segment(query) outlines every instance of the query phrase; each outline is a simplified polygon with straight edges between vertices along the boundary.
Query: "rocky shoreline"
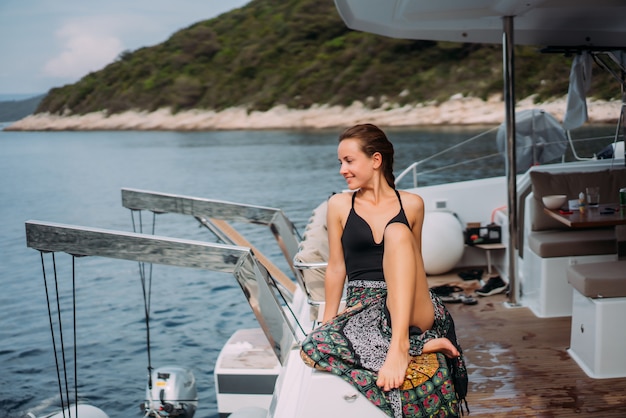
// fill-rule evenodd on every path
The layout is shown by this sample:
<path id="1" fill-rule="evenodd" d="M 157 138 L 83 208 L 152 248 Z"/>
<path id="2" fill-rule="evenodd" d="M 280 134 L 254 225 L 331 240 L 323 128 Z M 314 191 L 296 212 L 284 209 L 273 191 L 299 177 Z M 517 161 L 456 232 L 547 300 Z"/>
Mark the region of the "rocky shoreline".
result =
<path id="1" fill-rule="evenodd" d="M 278 106 L 264 112 L 249 112 L 243 108 L 231 108 L 218 112 L 202 110 L 189 110 L 173 114 L 169 109 L 161 109 L 153 112 L 133 111 L 109 115 L 104 112 L 97 112 L 84 115 L 61 116 L 44 113 L 31 115 L 4 128 L 8 131 L 124 130 L 165 130 L 188 131 L 219 130 L 300 129 L 313 129 L 336 128 L 366 122 L 388 127 L 463 125 L 499 125 L 504 120 L 504 106 L 500 98 L 485 100 L 458 96 L 440 104 L 424 104 L 408 106 L 387 106 L 377 109 L 368 109 L 359 101 L 347 107 L 321 105 L 302 110 Z M 621 101 L 598 101 L 588 100 L 589 123 L 615 123 L 619 117 Z M 518 102 L 517 110 L 541 108 L 562 121 L 566 106 L 566 97 L 537 105 L 531 98 Z"/>

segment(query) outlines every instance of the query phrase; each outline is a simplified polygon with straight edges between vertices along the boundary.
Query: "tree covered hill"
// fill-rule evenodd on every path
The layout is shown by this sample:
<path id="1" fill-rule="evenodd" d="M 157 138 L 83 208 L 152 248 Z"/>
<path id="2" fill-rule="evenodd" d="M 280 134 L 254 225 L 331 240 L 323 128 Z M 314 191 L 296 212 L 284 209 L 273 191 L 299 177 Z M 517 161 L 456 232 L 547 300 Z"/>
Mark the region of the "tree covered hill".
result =
<path id="1" fill-rule="evenodd" d="M 349 30 L 338 15 L 332 0 L 253 0 L 247 5 L 213 19 L 199 22 L 179 31 L 159 45 L 123 52 L 118 59 L 101 70 L 89 74 L 74 84 L 52 89 L 38 107 L 37 112 L 84 114 L 104 110 L 112 114 L 128 110 L 153 110 L 168 107 L 175 111 L 192 108 L 218 110 L 238 106 L 254 110 L 265 110 L 280 104 L 300 109 L 316 104 L 349 105 L 358 99 L 374 109 L 386 102 L 402 104 L 411 103 L 441 102 L 458 93 L 485 99 L 502 91 L 502 60 L 500 46 L 392 39 Z M 571 57 L 554 54 L 539 54 L 537 48 L 519 46 L 516 50 L 517 98 L 523 98 L 535 93 L 538 101 L 565 96 L 567 89 Z M 606 75 L 596 70 L 591 94 L 600 100 L 619 96 L 619 86 Z"/>
<path id="2" fill-rule="evenodd" d="M 0 122 L 6 122 L 15 121 L 25 117 L 33 113 L 37 108 L 41 102 L 44 96 L 42 94 L 28 99 L 16 100 L 8 100 L 0 101 Z"/>

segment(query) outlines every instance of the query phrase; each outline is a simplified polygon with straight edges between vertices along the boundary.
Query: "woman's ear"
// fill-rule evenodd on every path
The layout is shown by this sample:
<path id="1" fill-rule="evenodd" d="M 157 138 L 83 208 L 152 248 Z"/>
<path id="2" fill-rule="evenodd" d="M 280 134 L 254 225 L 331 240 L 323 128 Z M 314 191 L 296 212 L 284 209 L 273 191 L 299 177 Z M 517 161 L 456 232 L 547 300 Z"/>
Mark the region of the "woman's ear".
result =
<path id="1" fill-rule="evenodd" d="M 383 158 L 381 153 L 380 152 L 376 152 L 372 155 L 373 167 L 375 169 L 379 169 L 382 164 L 382 160 Z"/>

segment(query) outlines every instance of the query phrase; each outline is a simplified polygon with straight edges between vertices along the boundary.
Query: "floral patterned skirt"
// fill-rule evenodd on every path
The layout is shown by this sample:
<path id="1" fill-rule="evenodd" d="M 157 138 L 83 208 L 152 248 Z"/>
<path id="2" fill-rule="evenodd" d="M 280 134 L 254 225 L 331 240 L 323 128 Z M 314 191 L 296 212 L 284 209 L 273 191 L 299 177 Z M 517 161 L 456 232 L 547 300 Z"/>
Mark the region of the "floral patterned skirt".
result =
<path id="1" fill-rule="evenodd" d="M 410 354 L 412 358 L 403 384 L 400 388 L 385 392 L 376 385 L 378 373 L 384 362 L 391 337 L 391 329 L 386 304 L 387 291 L 383 282 L 360 283 L 356 286 L 348 286 L 347 310 L 311 332 L 303 342 L 301 356 L 308 365 L 337 375 L 352 385 L 370 401 L 391 417 L 459 417 L 459 401 L 456 394 L 451 373 L 444 355 L 440 353 L 422 354 L 423 345 L 431 339 L 449 335 L 449 328 L 454 326 L 450 315 L 438 298 L 431 294 L 435 310 L 435 323 L 432 329 L 424 333 L 410 332 Z M 460 363 L 464 366 L 463 359 L 459 358 Z"/>

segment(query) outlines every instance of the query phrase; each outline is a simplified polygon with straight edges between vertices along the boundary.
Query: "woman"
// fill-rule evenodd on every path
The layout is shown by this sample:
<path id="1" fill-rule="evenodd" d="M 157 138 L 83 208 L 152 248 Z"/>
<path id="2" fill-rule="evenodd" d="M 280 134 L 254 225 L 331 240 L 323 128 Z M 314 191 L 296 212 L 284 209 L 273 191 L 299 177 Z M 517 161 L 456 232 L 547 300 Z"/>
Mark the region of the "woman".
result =
<path id="1" fill-rule="evenodd" d="M 348 128 L 339 138 L 338 157 L 341 165 L 340 173 L 345 179 L 351 192 L 336 194 L 328 201 L 327 224 L 329 244 L 329 257 L 325 280 L 325 308 L 322 326 L 310 333 L 302 347 L 302 359 L 310 366 L 335 373 L 353 385 L 390 416 L 454 416 L 459 414 L 458 402 L 443 354 L 453 360 L 455 372 L 466 378 L 464 364 L 456 338 L 452 319 L 440 300 L 429 291 L 421 253 L 421 234 L 424 215 L 424 201 L 417 195 L 395 190 L 393 170 L 394 147 L 379 128 L 369 123 Z M 426 377 L 430 384 L 424 384 L 424 376 L 416 377 L 428 353 L 443 353 L 428 357 L 434 374 Z M 346 276 L 348 280 L 346 310 L 337 315 Z"/>

